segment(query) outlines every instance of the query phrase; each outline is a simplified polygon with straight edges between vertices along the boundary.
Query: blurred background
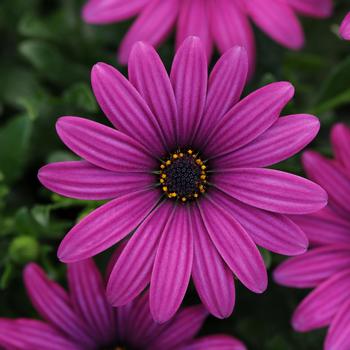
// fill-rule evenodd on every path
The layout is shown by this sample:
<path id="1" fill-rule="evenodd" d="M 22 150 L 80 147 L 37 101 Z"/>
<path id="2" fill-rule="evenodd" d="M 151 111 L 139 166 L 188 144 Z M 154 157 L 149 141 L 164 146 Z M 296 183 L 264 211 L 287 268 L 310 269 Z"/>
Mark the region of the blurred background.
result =
<path id="1" fill-rule="evenodd" d="M 36 177 L 38 168 L 48 162 L 75 159 L 59 140 L 55 132 L 55 122 L 61 115 L 75 115 L 88 117 L 106 123 L 105 118 L 96 103 L 90 87 L 90 68 L 99 60 L 115 65 L 126 75 L 126 67 L 118 67 L 116 60 L 116 49 L 130 22 L 100 27 L 86 25 L 81 21 L 80 10 L 84 0 L 0 0 L 0 11 L 0 193 L 0 317 L 36 317 L 29 303 L 22 283 L 21 274 L 24 265 L 31 260 L 40 263 L 51 277 L 65 285 L 65 267 L 56 259 L 56 249 L 65 232 L 79 219 L 101 204 L 68 199 L 51 193 L 41 186 Z M 350 43 L 338 39 L 338 25 L 350 7 L 350 0 L 336 1 L 334 15 L 328 20 L 303 19 L 307 42 L 302 52 L 292 52 L 277 45 L 256 29 L 257 48 L 257 69 L 244 94 L 272 81 L 281 80 L 291 81 L 296 88 L 296 97 L 286 108 L 285 113 L 313 113 L 321 119 L 322 127 L 320 134 L 310 147 L 325 154 L 330 154 L 329 137 L 330 126 L 335 122 L 350 120 Z M 202 333 L 224 332 L 234 334 L 244 341 L 250 349 L 260 350 L 321 349 L 324 335 L 323 330 L 301 335 L 292 331 L 289 321 L 293 310 L 307 292 L 279 287 L 270 279 L 268 291 L 262 295 L 255 295 L 238 284 L 236 308 L 234 314 L 227 320 L 208 319 Z M 158 49 L 168 69 L 173 55 L 173 38 Z M 298 156 L 276 167 L 298 174 L 303 174 Z M 270 272 L 284 258 L 262 251 Z M 103 270 L 112 250 L 97 256 L 97 260 Z M 190 304 L 199 302 L 193 288 L 186 297 L 186 303 Z"/>

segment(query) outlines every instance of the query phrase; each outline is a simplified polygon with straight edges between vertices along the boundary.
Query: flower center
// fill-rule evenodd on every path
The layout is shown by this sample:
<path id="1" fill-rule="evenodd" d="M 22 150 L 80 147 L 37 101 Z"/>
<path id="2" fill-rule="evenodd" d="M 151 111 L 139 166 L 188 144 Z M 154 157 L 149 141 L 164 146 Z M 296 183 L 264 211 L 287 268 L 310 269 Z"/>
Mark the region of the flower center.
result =
<path id="1" fill-rule="evenodd" d="M 163 192 L 170 198 L 178 199 L 184 202 L 198 198 L 202 194 L 206 192 L 207 180 L 206 165 L 192 149 L 188 149 L 187 151 L 183 151 L 179 150 L 169 155 L 167 159 L 163 160 L 160 166 L 160 177 L 159 181 L 162 187 Z"/>

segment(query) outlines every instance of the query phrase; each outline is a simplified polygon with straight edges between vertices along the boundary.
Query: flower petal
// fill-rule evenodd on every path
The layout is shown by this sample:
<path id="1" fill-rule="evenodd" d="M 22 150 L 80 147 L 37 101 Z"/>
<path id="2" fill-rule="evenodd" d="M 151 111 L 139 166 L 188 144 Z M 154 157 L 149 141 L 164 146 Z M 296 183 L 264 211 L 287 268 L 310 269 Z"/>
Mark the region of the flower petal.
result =
<path id="1" fill-rule="evenodd" d="M 217 195 L 214 193 L 207 196 L 206 200 L 201 201 L 199 206 L 203 220 L 208 231 L 211 239 L 225 262 L 241 282 L 249 289 L 257 293 L 261 293 L 267 288 L 267 275 L 265 266 L 262 258 L 257 248 L 252 240 L 239 223 L 225 210 L 218 204 Z"/>
<path id="2" fill-rule="evenodd" d="M 304 15 L 315 17 L 329 17 L 332 13 L 333 7 L 332 0 L 287 0 L 288 4 L 298 12 Z"/>
<path id="3" fill-rule="evenodd" d="M 179 48 L 175 56 L 171 70 L 170 76 L 176 99 L 178 112 L 177 139 L 180 146 L 191 144 L 192 139 L 199 124 L 204 110 L 207 88 L 207 62 L 204 49 L 199 38 L 195 37 L 189 37 Z"/>
<path id="4" fill-rule="evenodd" d="M 191 344 L 183 348 L 183 350 L 247 350 L 243 343 L 236 339 L 232 337 L 225 335 L 209 335 L 211 336 L 206 336 L 193 341 Z"/>
<path id="5" fill-rule="evenodd" d="M 156 322 L 162 323 L 170 319 L 178 309 L 186 292 L 189 281 L 192 268 L 193 254 L 193 229 L 190 216 L 186 207 L 181 205 L 176 208 L 171 220 L 167 223 L 158 248 L 152 273 L 150 289 L 150 307 L 152 315 Z"/>
<path id="6" fill-rule="evenodd" d="M 345 40 L 350 40 L 350 12 L 349 12 L 344 19 L 341 24 L 339 31 L 341 37 Z"/>
<path id="7" fill-rule="evenodd" d="M 106 170 L 126 172 L 151 172 L 156 166 L 156 162 L 138 142 L 130 137 L 118 131 L 103 125 L 86 119 L 75 117 L 61 117 L 56 124 L 57 132 L 64 143 L 75 153 L 89 162 Z"/>
<path id="8" fill-rule="evenodd" d="M 285 214 L 305 214 L 317 211 L 324 207 L 327 203 L 327 194 L 320 186 L 304 178 L 277 170 L 256 168 L 233 168 L 231 169 L 225 169 L 225 172 L 217 172 L 212 176 L 211 180 L 215 185 L 219 189 L 233 197 L 251 206 L 270 211 Z"/>
<path id="9" fill-rule="evenodd" d="M 134 43 L 138 41 L 144 41 L 153 46 L 158 46 L 170 33 L 175 23 L 178 13 L 178 1 L 150 0 L 138 18 L 133 24 L 121 43 L 118 54 L 118 59 L 121 64 L 127 64 L 129 54 Z"/>
<path id="10" fill-rule="evenodd" d="M 82 350 L 86 349 L 84 346 L 74 342 L 51 326 L 41 321 L 30 319 L 17 319 L 13 320 L 0 318 L 0 345 L 6 349 L 10 350 L 14 349 L 19 350 L 32 350 L 36 349 L 45 350 Z"/>
<path id="11" fill-rule="evenodd" d="M 150 281 L 152 269 L 160 239 L 165 226 L 171 215 L 173 205 L 168 202 L 162 204 L 152 212 L 140 226 L 130 239 L 120 256 L 115 265 L 110 276 L 107 288 L 107 295 L 110 302 L 113 306 L 120 306 L 128 303 L 144 290 Z"/>
<path id="12" fill-rule="evenodd" d="M 159 56 L 153 47 L 145 43 L 139 42 L 134 45 L 130 54 L 128 66 L 129 70 L 129 80 L 134 85 L 146 102 L 157 119 L 165 139 L 168 150 L 173 150 L 176 145 L 176 130 L 177 110 L 174 92 L 166 70 Z"/>
<path id="13" fill-rule="evenodd" d="M 250 0 L 245 2 L 247 11 L 257 25 L 259 27 L 273 39 L 282 45 L 292 49 L 300 49 L 304 44 L 304 37 L 301 25 L 296 15 L 289 5 L 284 1 L 279 0 L 266 2 L 265 0 Z"/>
<path id="14" fill-rule="evenodd" d="M 248 69 L 248 61 L 246 51 L 244 48 L 236 46 L 232 48 L 222 55 L 214 67 L 209 77 L 207 97 L 204 114 L 201 120 L 194 143 L 200 147 L 207 139 L 209 134 L 226 112 L 236 104 L 240 97 L 246 82 Z"/>
<path id="15" fill-rule="evenodd" d="M 156 118 L 151 111 L 145 101 L 131 83 L 117 70 L 113 67 L 104 63 L 98 63 L 94 65 L 91 74 L 91 80 L 94 93 L 101 108 L 110 121 L 118 130 L 143 144 L 145 148 L 150 150 L 155 156 L 159 156 L 164 149 L 164 143 L 159 125 Z"/>
<path id="16" fill-rule="evenodd" d="M 48 164 L 40 169 L 38 175 L 40 182 L 47 188 L 54 192 L 67 197 L 86 200 L 101 200 L 114 198 L 124 194 L 143 189 L 152 186 L 154 182 L 154 176 L 150 174 L 140 173 L 117 173 L 97 167 L 85 161 L 71 161 L 67 162 L 60 162 Z"/>
<path id="17" fill-rule="evenodd" d="M 38 265 L 31 263 L 26 266 L 23 277 L 26 288 L 32 303 L 42 317 L 67 335 L 72 339 L 77 341 L 80 344 L 85 344 L 85 346 L 90 347 L 94 344 L 93 338 L 97 337 L 95 332 L 90 332 L 79 315 L 74 312 L 67 293 L 56 283 L 48 279 L 43 270 Z"/>
<path id="18" fill-rule="evenodd" d="M 292 324 L 295 330 L 302 332 L 308 331 L 326 326 L 330 324 L 335 315 L 345 302 L 349 300 L 350 296 L 350 269 L 340 272 L 332 276 L 332 277 L 321 284 L 306 297 L 297 308 L 294 313 L 292 321 Z"/>
<path id="19" fill-rule="evenodd" d="M 338 272 L 349 268 L 350 264 L 350 245 L 331 245 L 312 249 L 306 253 L 300 256 L 288 259 L 281 264 L 274 272 L 274 278 L 277 283 L 287 286 L 302 288 L 312 288 L 317 286 L 325 280 Z"/>
<path id="20" fill-rule="evenodd" d="M 291 115 L 279 118 L 271 127 L 252 142 L 241 148 L 233 152 L 214 160 L 214 167 L 220 169 L 234 167 L 266 167 L 287 159 L 297 153 L 313 140 L 319 131 L 320 125 L 319 119 L 311 115 L 301 114 Z"/>
<path id="21" fill-rule="evenodd" d="M 141 223 L 156 204 L 159 199 L 160 195 L 156 190 L 138 192 L 122 196 L 102 206 L 94 211 L 83 219 L 69 231 L 61 243 L 58 250 L 58 256 L 60 260 L 66 263 L 79 261 L 95 255 L 117 243 L 126 236 Z"/>
<path id="22" fill-rule="evenodd" d="M 335 155 L 336 160 L 340 162 L 346 169 L 350 174 L 350 128 L 343 124 L 339 123 L 332 127 L 331 134 L 331 139 L 333 151 Z M 349 22 L 350 20 L 350 13 L 349 15 Z"/>
<path id="23" fill-rule="evenodd" d="M 106 299 L 104 281 L 97 267 L 92 259 L 88 259 L 76 263 L 68 264 L 68 278 L 71 300 L 75 310 L 82 318 L 92 334 L 96 332 L 100 344 L 105 344 L 112 343 L 115 338 L 115 332 L 116 328 L 114 311 Z"/>
<path id="24" fill-rule="evenodd" d="M 291 84 L 284 82 L 279 82 L 270 84 L 252 93 L 239 102 L 220 119 L 213 130 L 210 137 L 208 137 L 208 143 L 204 149 L 205 153 L 212 157 L 216 157 L 233 151 L 249 143 L 255 139 L 270 127 L 278 118 L 281 111 L 292 97 L 294 93 L 294 89 Z"/>
<path id="25" fill-rule="evenodd" d="M 204 304 L 211 314 L 219 318 L 225 318 L 231 315 L 235 304 L 235 290 L 233 274 L 221 257 L 210 238 L 197 207 L 193 207 L 192 212 L 193 223 L 196 229 L 194 233 L 194 255 L 192 277 L 197 291 L 203 304 Z"/>
<path id="26" fill-rule="evenodd" d="M 128 0 L 126 3 L 125 0 L 112 0 L 114 1 L 106 0 L 89 0 L 85 5 L 82 12 L 82 16 L 85 22 L 92 24 L 104 24 L 116 22 L 132 17 L 140 12 L 149 1 L 150 0 Z"/>

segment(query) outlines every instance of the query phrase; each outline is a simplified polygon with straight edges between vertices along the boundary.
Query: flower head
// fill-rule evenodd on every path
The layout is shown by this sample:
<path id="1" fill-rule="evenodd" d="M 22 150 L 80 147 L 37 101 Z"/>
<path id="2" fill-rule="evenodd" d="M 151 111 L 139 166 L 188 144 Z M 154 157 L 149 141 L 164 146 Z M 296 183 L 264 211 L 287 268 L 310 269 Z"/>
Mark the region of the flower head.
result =
<path id="1" fill-rule="evenodd" d="M 107 292 L 112 305 L 124 305 L 137 296 L 150 284 L 150 305 L 153 316 L 159 322 L 164 322 L 173 316 L 182 302 L 191 276 L 201 299 L 213 315 L 223 318 L 231 314 L 235 298 L 234 275 L 253 292 L 262 293 L 267 287 L 267 276 L 265 266 L 256 244 L 278 253 L 292 255 L 303 253 L 309 245 L 306 236 L 285 214 L 303 214 L 317 211 L 326 205 L 327 197 L 322 188 L 309 180 L 280 171 L 262 168 L 285 159 L 299 151 L 316 136 L 320 123 L 314 116 L 302 114 L 279 117 L 281 111 L 294 94 L 293 86 L 286 82 L 273 83 L 256 91 L 239 101 L 246 80 L 248 67 L 244 49 L 236 47 L 224 54 L 218 62 L 207 81 L 207 65 L 204 50 L 198 38 L 189 38 L 177 52 L 169 78 L 159 57 L 152 47 L 143 43 L 137 43 L 130 55 L 129 68 L 129 81 L 111 66 L 100 63 L 92 69 L 92 84 L 95 95 L 104 113 L 118 130 L 79 117 L 62 117 L 57 124 L 58 134 L 66 145 L 85 160 L 50 164 L 39 170 L 39 179 L 48 188 L 62 195 L 83 199 L 113 199 L 80 221 L 66 236 L 59 247 L 58 256 L 63 262 L 74 262 L 95 255 L 119 242 L 133 232 L 123 252 L 117 261 L 110 276 Z"/>
<path id="2" fill-rule="evenodd" d="M 222 54 L 235 45 L 244 46 L 249 55 L 250 65 L 254 66 L 255 47 L 253 32 L 249 18 L 268 35 L 282 45 L 292 49 L 298 49 L 302 47 L 304 42 L 304 35 L 297 14 L 315 17 L 328 17 L 332 11 L 332 0 L 326 0 L 174 0 L 89 0 L 84 7 L 82 14 L 85 21 L 92 24 L 103 24 L 121 21 L 136 16 L 137 18 L 122 42 L 120 48 L 118 56 L 120 62 L 126 64 L 132 47 L 134 43 L 141 40 L 156 46 L 162 42 L 176 25 L 176 44 L 178 48 L 187 36 L 195 35 L 201 38 L 205 46 L 209 58 L 215 44 Z"/>
<path id="3" fill-rule="evenodd" d="M 34 263 L 27 265 L 24 272 L 24 281 L 30 298 L 37 311 L 45 321 L 24 318 L 16 319 L 8 319 L 0 318 L 0 346 L 10 350 L 99 350 L 103 349 L 124 350 L 215 350 L 219 348 L 231 350 L 245 350 L 245 346 L 235 338 L 223 335 L 215 335 L 194 339 L 208 315 L 202 306 L 194 306 L 181 309 L 171 321 L 161 325 L 155 323 L 150 315 L 148 298 L 145 294 L 129 304 L 115 309 L 109 305 L 105 296 L 104 281 L 92 259 L 88 259 L 77 263 L 68 264 L 68 277 L 69 293 L 56 283 L 48 278 L 42 269 Z"/>
<path id="4" fill-rule="evenodd" d="M 320 184 L 329 192 L 329 205 L 315 214 L 294 218 L 310 239 L 312 247 L 306 254 L 288 259 L 277 268 L 274 275 L 276 281 L 283 285 L 301 288 L 310 288 L 314 289 L 300 304 L 294 314 L 292 322 L 295 329 L 303 332 L 330 326 L 325 344 L 325 350 L 350 349 L 350 210 L 350 129 L 342 124 L 337 124 L 332 131 L 332 141 L 335 159 L 329 160 L 314 152 L 308 152 L 304 154 L 303 161 L 305 169 L 309 177 Z"/>
<path id="5" fill-rule="evenodd" d="M 343 20 L 340 27 L 339 32 L 340 32 L 340 36 L 345 40 L 350 40 L 350 11 Z"/>

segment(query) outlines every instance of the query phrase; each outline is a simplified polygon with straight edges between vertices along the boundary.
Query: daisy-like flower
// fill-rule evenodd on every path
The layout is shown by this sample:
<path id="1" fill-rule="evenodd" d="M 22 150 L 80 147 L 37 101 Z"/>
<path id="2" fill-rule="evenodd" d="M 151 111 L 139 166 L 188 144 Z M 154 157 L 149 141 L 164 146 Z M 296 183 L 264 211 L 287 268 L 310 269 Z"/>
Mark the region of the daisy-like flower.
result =
<path id="1" fill-rule="evenodd" d="M 253 292 L 262 293 L 267 287 L 267 276 L 265 266 L 256 244 L 281 254 L 294 255 L 305 252 L 308 244 L 306 236 L 285 214 L 303 214 L 317 211 L 326 205 L 327 195 L 321 187 L 306 179 L 280 171 L 261 168 L 283 160 L 299 151 L 315 137 L 319 128 L 319 119 L 309 115 L 291 115 L 279 118 L 280 112 L 293 96 L 293 87 L 287 82 L 274 83 L 261 88 L 238 102 L 246 80 L 248 67 L 246 54 L 243 48 L 232 48 L 218 61 L 207 82 L 207 66 L 205 53 L 200 40 L 193 37 L 185 41 L 176 54 L 169 78 L 159 57 L 152 47 L 143 43 L 136 44 L 129 58 L 129 81 L 115 69 L 101 62 L 92 69 L 92 84 L 95 95 L 103 111 L 116 129 L 86 119 L 75 117 L 61 117 L 57 123 L 57 131 L 64 144 L 85 160 L 50 164 L 39 170 L 39 179 L 48 188 L 62 195 L 83 199 L 113 199 L 80 221 L 66 236 L 59 247 L 58 255 L 62 262 L 74 262 L 98 254 L 133 233 L 110 276 L 107 292 L 110 302 L 115 306 L 127 304 L 150 284 L 150 305 L 152 314 L 159 323 L 172 317 L 180 305 L 185 294 L 191 275 L 200 297 L 211 313 L 218 317 L 226 317 L 231 314 L 235 298 L 234 275 Z"/>
<path id="2" fill-rule="evenodd" d="M 328 350 L 350 350 L 350 129 L 342 124 L 337 124 L 332 131 L 332 141 L 335 159 L 329 160 L 314 152 L 308 152 L 304 154 L 303 161 L 305 169 L 309 177 L 320 184 L 329 192 L 329 205 L 318 213 L 297 218 L 297 222 L 308 236 L 313 247 L 304 255 L 288 259 L 277 268 L 274 275 L 276 281 L 282 285 L 301 288 L 313 288 L 312 292 L 305 298 L 295 311 L 292 321 L 293 326 L 297 331 L 304 332 L 329 326 L 324 348 Z"/>
<path id="3" fill-rule="evenodd" d="M 31 301 L 37 311 L 45 321 L 25 318 L 13 319 L 0 318 L 0 347 L 9 350 L 139 350 L 238 350 L 246 350 L 245 346 L 235 338 L 224 335 L 213 335 L 195 339 L 196 335 L 207 317 L 207 311 L 201 306 L 194 306 L 181 309 L 171 321 L 161 325 L 155 323 L 150 315 L 148 298 L 145 294 L 124 307 L 112 308 L 106 299 L 104 281 L 92 259 L 86 260 L 68 265 L 68 276 L 69 294 L 58 284 L 48 278 L 43 270 L 37 265 L 33 263 L 26 266 L 24 273 L 24 281 Z"/>
<path id="4" fill-rule="evenodd" d="M 341 24 L 339 31 L 341 37 L 345 40 L 350 40 L 350 12 L 349 12 L 344 19 Z"/>
<path id="5" fill-rule="evenodd" d="M 332 0 L 89 0 L 84 7 L 82 14 L 85 21 L 92 24 L 103 24 L 121 21 L 136 16 L 136 20 L 126 35 L 120 46 L 118 58 L 121 63 L 126 64 L 132 47 L 134 43 L 141 40 L 155 46 L 161 43 L 172 31 L 176 26 L 176 44 L 177 48 L 187 36 L 194 35 L 200 37 L 205 46 L 209 58 L 215 45 L 221 53 L 236 45 L 245 47 L 248 53 L 251 66 L 255 63 L 255 46 L 253 32 L 250 19 L 269 36 L 282 45 L 291 49 L 300 49 L 304 42 L 304 34 L 298 18 L 298 14 L 314 17 L 328 17 L 332 11 Z"/>

